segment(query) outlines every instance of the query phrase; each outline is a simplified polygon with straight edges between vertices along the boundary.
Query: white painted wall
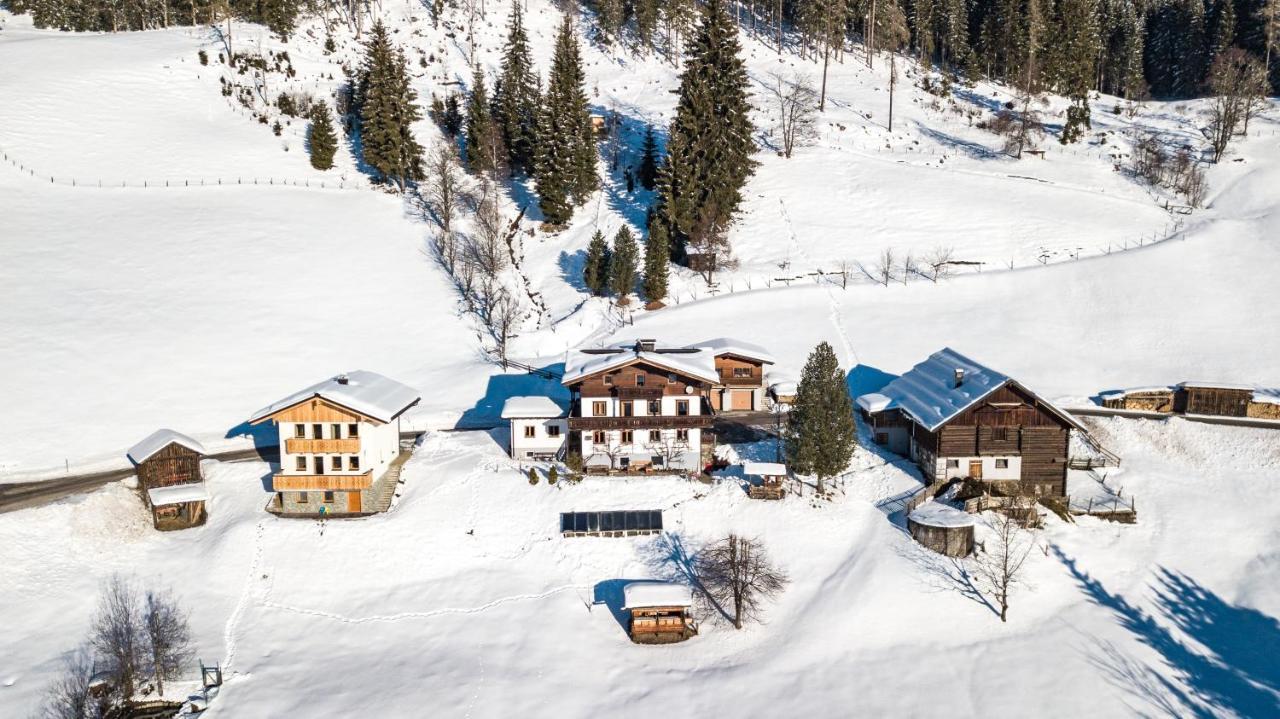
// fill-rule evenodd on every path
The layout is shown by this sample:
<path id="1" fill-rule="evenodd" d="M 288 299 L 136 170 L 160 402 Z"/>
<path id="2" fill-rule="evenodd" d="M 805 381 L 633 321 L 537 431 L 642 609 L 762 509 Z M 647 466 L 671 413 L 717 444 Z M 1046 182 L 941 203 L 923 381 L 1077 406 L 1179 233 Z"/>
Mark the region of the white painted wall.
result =
<path id="1" fill-rule="evenodd" d="M 1017 480 L 1021 478 L 1021 458 L 1015 456 L 1011 457 L 999 456 L 961 457 L 940 458 L 936 460 L 936 467 L 937 475 L 947 480 L 955 478 L 963 478 L 970 476 L 969 467 L 970 461 L 982 461 L 982 479 L 987 480 Z M 996 460 L 1007 460 L 1009 467 L 1000 469 L 996 467 Z M 946 467 L 948 460 L 957 462 L 958 466 L 954 467 Z"/>
<path id="2" fill-rule="evenodd" d="M 343 475 L 358 475 L 372 470 L 374 480 L 381 476 L 399 453 L 400 422 L 398 418 L 389 423 L 377 424 L 363 421 L 357 423 L 361 449 L 356 455 L 359 459 L 359 470 L 348 470 L 350 454 L 324 454 L 324 474 Z M 285 422 L 278 424 L 281 459 L 281 473 L 289 475 L 306 475 L 315 474 L 315 454 L 305 453 L 301 455 L 306 459 L 305 469 L 299 470 L 296 466 L 296 454 L 289 453 L 286 448 L 288 439 L 295 438 L 295 427 L 297 423 Z M 326 422 L 322 424 L 323 439 L 333 439 L 331 423 Z M 340 456 L 342 462 L 340 470 L 333 470 L 331 460 L 332 456 Z M 347 423 L 340 423 L 340 439 L 348 438 Z M 314 439 L 310 422 L 302 424 L 306 427 L 305 434 L 306 439 Z"/>
<path id="3" fill-rule="evenodd" d="M 520 418 L 510 420 L 511 443 L 510 452 L 512 459 L 529 459 L 531 454 L 557 454 L 564 445 L 568 437 L 567 418 Z M 534 437 L 525 437 L 526 427 L 533 427 Z M 559 436 L 552 436 L 549 430 L 558 427 Z"/>

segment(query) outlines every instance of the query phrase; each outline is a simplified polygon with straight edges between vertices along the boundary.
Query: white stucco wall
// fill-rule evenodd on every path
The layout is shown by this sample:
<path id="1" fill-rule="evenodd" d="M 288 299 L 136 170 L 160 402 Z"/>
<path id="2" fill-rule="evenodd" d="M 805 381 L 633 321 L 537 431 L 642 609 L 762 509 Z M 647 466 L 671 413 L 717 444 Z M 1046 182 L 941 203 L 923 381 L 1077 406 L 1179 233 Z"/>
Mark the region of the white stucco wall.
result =
<path id="1" fill-rule="evenodd" d="M 520 418 L 510 420 L 511 445 L 509 454 L 516 459 L 529 459 L 531 454 L 557 454 L 564 445 L 568 437 L 567 420 L 563 418 Z M 526 427 L 533 427 L 534 437 L 525 437 Z M 552 436 L 549 431 L 553 426 L 559 430 L 559 436 Z"/>

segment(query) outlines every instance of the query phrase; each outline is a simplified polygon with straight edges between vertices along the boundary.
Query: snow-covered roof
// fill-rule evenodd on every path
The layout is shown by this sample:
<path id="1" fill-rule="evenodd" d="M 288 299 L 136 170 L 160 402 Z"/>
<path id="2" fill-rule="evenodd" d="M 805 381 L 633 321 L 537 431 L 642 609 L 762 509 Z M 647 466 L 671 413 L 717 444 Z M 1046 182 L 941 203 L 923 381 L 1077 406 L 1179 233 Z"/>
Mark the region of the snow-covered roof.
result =
<path id="1" fill-rule="evenodd" d="M 630 609 L 648 607 L 664 607 L 671 606 L 688 607 L 693 605 L 692 591 L 690 587 L 682 584 L 653 581 L 631 582 L 624 587 L 624 609 Z"/>
<path id="2" fill-rule="evenodd" d="M 1207 389 L 1220 389 L 1250 391 L 1254 391 L 1257 387 L 1251 384 L 1199 381 L 1187 381 L 1179 383 L 1178 388 Z"/>
<path id="3" fill-rule="evenodd" d="M 567 409 L 549 397 L 545 396 L 515 396 L 509 398 L 505 401 L 501 415 L 502 419 L 533 418 L 552 418 L 563 417 L 567 415 Z"/>
<path id="4" fill-rule="evenodd" d="M 1275 404 L 1280 404 L 1280 388 L 1258 388 L 1253 392 L 1252 401 L 1256 403 Z"/>
<path id="5" fill-rule="evenodd" d="M 1101 393 L 1099 396 L 1104 399 L 1113 399 L 1135 394 L 1172 392 L 1174 388 L 1165 384 L 1160 386 L 1146 386 L 1129 388 Z"/>
<path id="6" fill-rule="evenodd" d="M 795 395 L 798 389 L 798 383 L 791 380 L 784 380 L 774 382 L 769 385 L 769 389 L 776 395 Z"/>
<path id="7" fill-rule="evenodd" d="M 720 380 L 714 364 L 714 357 L 710 352 L 704 351 L 688 353 L 667 353 L 639 351 L 632 347 L 623 348 L 618 347 L 616 352 L 602 354 L 571 352 L 566 359 L 566 367 L 562 382 L 567 385 L 594 374 L 623 366 L 634 361 L 641 361 L 714 384 Z"/>
<path id="8" fill-rule="evenodd" d="M 933 431 L 1012 380 L 1008 376 L 976 362 L 950 348 L 944 348 L 874 393 L 864 394 L 858 398 L 859 405 L 865 408 L 869 404 L 880 407 L 879 411 L 894 408 L 900 408 L 928 430 Z M 1079 421 L 1041 398 L 1035 398 L 1073 427 L 1081 428 Z M 963 380 L 956 386 L 957 369 L 963 372 Z M 888 404 L 873 395 L 888 399 Z"/>
<path id="9" fill-rule="evenodd" d="M 259 422 L 281 411 L 313 397 L 318 397 L 380 422 L 388 422 L 419 401 L 420 395 L 416 389 L 377 373 L 364 370 L 356 370 L 345 374 L 332 377 L 286 397 L 261 409 L 250 418 L 251 423 Z"/>
<path id="10" fill-rule="evenodd" d="M 744 463 L 743 470 L 745 474 L 755 476 L 785 476 L 787 473 L 787 468 L 785 464 L 779 463 L 753 462 Z"/>
<path id="11" fill-rule="evenodd" d="M 203 455 L 207 454 L 205 448 L 197 441 L 185 435 L 170 429 L 160 429 L 150 435 L 136 444 L 128 450 L 127 455 L 134 463 L 140 464 L 170 444 L 175 443 Z"/>
<path id="12" fill-rule="evenodd" d="M 769 364 L 775 363 L 774 357 L 768 350 L 755 344 L 731 338 L 722 337 L 687 345 L 709 351 L 713 356 L 732 355 L 744 357 Z"/>
<path id="13" fill-rule="evenodd" d="M 888 396 L 880 393 L 868 393 L 858 397 L 856 401 L 859 407 L 869 413 L 875 413 L 883 411 L 891 405 L 892 401 Z"/>
<path id="14" fill-rule="evenodd" d="M 183 484 L 148 489 L 148 495 L 152 506 L 160 506 L 199 501 L 206 501 L 210 498 L 204 481 L 195 483 Z"/>
<path id="15" fill-rule="evenodd" d="M 966 512 L 936 501 L 928 501 L 909 514 L 909 518 L 917 523 L 935 527 L 959 527 L 974 526 L 976 522 L 974 517 Z"/>

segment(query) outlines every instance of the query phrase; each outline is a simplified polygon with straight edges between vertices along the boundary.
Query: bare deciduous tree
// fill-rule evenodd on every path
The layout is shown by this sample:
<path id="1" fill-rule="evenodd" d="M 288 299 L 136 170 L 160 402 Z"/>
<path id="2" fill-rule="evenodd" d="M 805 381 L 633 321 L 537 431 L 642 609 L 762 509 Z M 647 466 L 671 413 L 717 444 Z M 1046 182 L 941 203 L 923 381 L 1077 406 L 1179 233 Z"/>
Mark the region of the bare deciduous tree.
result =
<path id="1" fill-rule="evenodd" d="M 1188 148 L 1182 148 L 1175 154 L 1171 165 L 1172 187 L 1184 200 L 1188 205 L 1199 208 L 1202 204 L 1207 193 L 1207 183 L 1204 170 Z"/>
<path id="2" fill-rule="evenodd" d="M 158 693 L 164 694 L 164 680 L 179 678 L 183 667 L 191 658 L 193 653 L 187 616 L 171 593 L 148 590 L 145 595 L 142 617 L 142 623 L 150 650 L 151 668 L 156 680 Z"/>
<path id="3" fill-rule="evenodd" d="M 731 606 L 734 626 L 740 630 L 746 620 L 758 620 L 763 602 L 781 593 L 789 580 L 786 574 L 771 563 L 762 543 L 756 539 L 742 537 L 732 533 L 703 550 L 696 559 L 696 573 L 698 582 L 714 603 L 722 607 Z"/>
<path id="4" fill-rule="evenodd" d="M 453 267 L 457 259 L 456 238 L 453 225 L 462 192 L 462 175 L 456 151 L 452 143 L 446 142 L 438 145 L 428 161 L 426 197 L 428 206 L 441 230 L 437 240 L 437 252 L 441 259 L 449 268 Z"/>
<path id="5" fill-rule="evenodd" d="M 1242 49 L 1233 47 L 1219 54 L 1214 60 L 1209 72 L 1208 83 L 1214 98 L 1206 133 L 1213 151 L 1213 162 L 1218 162 L 1241 125 L 1252 112 L 1258 97 L 1266 94 L 1266 74 L 1258 60 Z"/>
<path id="6" fill-rule="evenodd" d="M 954 250 L 947 246 L 935 246 L 925 257 L 923 262 L 928 271 L 928 278 L 935 283 L 940 279 L 945 279 L 951 276 L 953 272 Z"/>
<path id="7" fill-rule="evenodd" d="M 908 250 L 901 263 L 901 279 L 904 286 L 908 282 L 911 276 L 919 273 L 919 261 L 912 251 Z"/>
<path id="8" fill-rule="evenodd" d="M 780 135 L 784 158 L 791 158 L 795 147 L 806 144 L 816 136 L 816 113 L 817 93 L 810 78 L 801 74 L 794 74 L 789 78 L 784 78 L 780 73 L 770 73 L 774 83 L 768 89 L 772 95 L 777 115 L 775 128 Z"/>
<path id="9" fill-rule="evenodd" d="M 1029 150 L 1035 150 L 1037 144 L 1044 135 L 1044 129 L 1040 113 L 1032 104 L 1047 102 L 1044 98 L 1030 92 L 1020 92 L 1011 107 L 1001 110 L 989 124 L 989 129 L 1005 138 L 1004 152 L 1020 159 L 1023 153 Z"/>
<path id="10" fill-rule="evenodd" d="M 499 286 L 489 292 L 485 298 L 486 310 L 481 317 L 496 345 L 495 350 L 501 360 L 505 361 L 507 357 L 507 347 L 510 340 L 515 337 L 517 326 L 525 314 L 519 297 L 509 291 L 503 286 Z"/>
<path id="11" fill-rule="evenodd" d="M 132 697 L 139 680 L 145 673 L 146 654 L 145 649 L 146 640 L 140 617 L 138 592 L 132 581 L 119 575 L 113 575 L 102 587 L 97 610 L 91 632 L 91 644 L 95 652 L 107 665 L 104 669 L 110 671 L 115 679 L 115 683 L 124 697 Z"/>
<path id="12" fill-rule="evenodd" d="M 898 263 L 896 255 L 892 248 L 885 248 L 880 255 L 875 268 L 875 276 L 877 281 L 887 287 L 893 279 L 898 268 Z"/>
<path id="13" fill-rule="evenodd" d="M 101 717 L 114 702 L 116 697 L 109 695 L 94 696 L 91 690 L 92 682 L 96 669 L 91 647 L 81 646 L 65 657 L 61 673 L 46 689 L 39 715 L 40 719 L 86 719 L 90 717 Z"/>
<path id="14" fill-rule="evenodd" d="M 1001 622 L 1007 621 L 1007 613 L 1011 593 L 1014 587 L 1023 582 L 1022 571 L 1025 561 L 1034 545 L 1029 531 L 1023 528 L 1016 519 L 1004 513 L 997 512 L 989 515 L 988 525 L 995 534 L 986 544 L 985 550 L 975 557 L 976 575 L 982 587 L 997 603 Z"/>

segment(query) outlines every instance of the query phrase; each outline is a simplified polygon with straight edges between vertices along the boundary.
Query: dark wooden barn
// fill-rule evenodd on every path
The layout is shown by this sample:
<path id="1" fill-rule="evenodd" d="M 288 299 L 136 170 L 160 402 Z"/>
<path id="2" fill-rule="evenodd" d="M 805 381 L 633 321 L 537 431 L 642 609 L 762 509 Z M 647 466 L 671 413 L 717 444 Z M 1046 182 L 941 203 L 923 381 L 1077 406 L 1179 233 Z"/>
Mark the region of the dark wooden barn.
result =
<path id="1" fill-rule="evenodd" d="M 1212 383 L 1184 382 L 1178 385 L 1174 400 L 1174 411 L 1182 414 L 1205 415 L 1233 417 L 1248 417 L 1250 403 L 1256 390 L 1252 386 Z"/>
<path id="2" fill-rule="evenodd" d="M 154 528 L 165 531 L 188 528 L 204 524 L 207 518 L 206 502 L 209 498 L 203 479 L 200 463 L 207 453 L 199 442 L 172 430 L 162 429 L 152 434 L 129 450 L 128 456 L 135 465 L 143 502 L 152 511 Z"/>

